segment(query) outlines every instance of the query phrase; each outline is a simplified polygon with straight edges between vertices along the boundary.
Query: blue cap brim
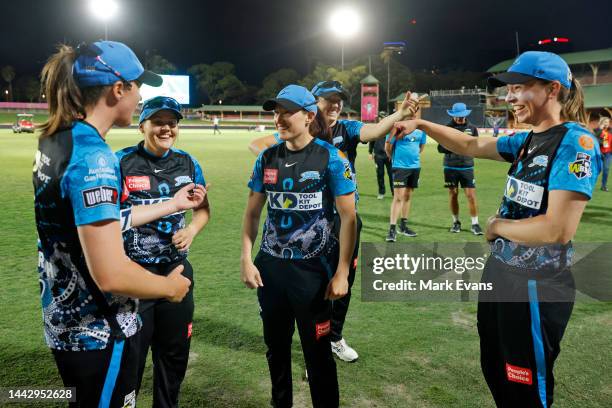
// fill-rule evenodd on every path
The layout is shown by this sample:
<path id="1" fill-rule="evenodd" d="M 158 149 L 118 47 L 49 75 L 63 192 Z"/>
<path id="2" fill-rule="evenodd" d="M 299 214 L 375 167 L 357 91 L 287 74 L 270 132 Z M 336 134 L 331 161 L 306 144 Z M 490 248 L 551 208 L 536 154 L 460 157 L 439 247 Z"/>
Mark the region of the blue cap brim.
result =
<path id="1" fill-rule="evenodd" d="M 303 107 L 288 99 L 282 98 L 276 98 L 270 99 L 265 101 L 262 107 L 265 111 L 271 111 L 275 109 L 276 105 L 280 105 L 289 111 L 293 112 L 298 111 L 304 109 Z"/>
<path id="2" fill-rule="evenodd" d="M 176 110 L 163 107 L 159 108 L 158 108 L 148 111 L 147 112 L 143 117 L 142 112 L 139 120 L 139 124 L 147 120 L 155 114 L 160 111 L 166 110 L 171 112 L 175 114 L 178 120 L 179 120 L 183 119 L 183 115 L 178 111 Z"/>
<path id="3" fill-rule="evenodd" d="M 516 72 L 503 72 L 487 79 L 487 82 L 490 87 L 499 87 L 504 86 L 510 84 L 522 84 L 538 78 L 531 76 Z"/>
<path id="4" fill-rule="evenodd" d="M 449 110 L 447 110 L 447 114 L 452 117 L 466 117 L 470 115 L 472 111 L 470 110 L 468 110 L 456 112 Z"/>

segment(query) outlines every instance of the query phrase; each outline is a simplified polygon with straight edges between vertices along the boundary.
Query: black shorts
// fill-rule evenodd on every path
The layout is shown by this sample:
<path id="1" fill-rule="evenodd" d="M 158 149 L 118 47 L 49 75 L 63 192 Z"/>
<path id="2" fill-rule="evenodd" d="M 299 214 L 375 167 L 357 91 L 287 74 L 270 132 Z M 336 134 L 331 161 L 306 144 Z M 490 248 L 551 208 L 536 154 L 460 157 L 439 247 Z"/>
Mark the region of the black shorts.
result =
<path id="1" fill-rule="evenodd" d="M 420 171 L 420 168 L 409 169 L 399 168 L 392 168 L 393 184 L 393 188 L 418 188 Z"/>
<path id="2" fill-rule="evenodd" d="M 475 188 L 474 170 L 472 169 L 459 170 L 455 169 L 450 169 L 444 168 L 444 179 L 446 188 L 457 188 L 460 184 L 461 188 Z"/>

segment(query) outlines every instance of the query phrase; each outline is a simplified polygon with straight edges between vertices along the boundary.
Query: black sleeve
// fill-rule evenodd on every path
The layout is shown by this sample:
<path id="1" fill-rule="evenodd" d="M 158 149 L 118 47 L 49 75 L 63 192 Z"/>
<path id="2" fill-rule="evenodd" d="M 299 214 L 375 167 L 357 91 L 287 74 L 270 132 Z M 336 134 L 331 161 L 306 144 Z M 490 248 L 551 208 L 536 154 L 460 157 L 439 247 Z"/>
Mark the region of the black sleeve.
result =
<path id="1" fill-rule="evenodd" d="M 370 143 L 369 141 L 368 150 L 369 154 L 372 154 L 374 150 L 375 141 L 371 141 Z"/>
<path id="2" fill-rule="evenodd" d="M 479 136 L 478 129 L 477 127 L 473 126 L 472 127 L 472 135 L 476 137 L 478 137 Z"/>

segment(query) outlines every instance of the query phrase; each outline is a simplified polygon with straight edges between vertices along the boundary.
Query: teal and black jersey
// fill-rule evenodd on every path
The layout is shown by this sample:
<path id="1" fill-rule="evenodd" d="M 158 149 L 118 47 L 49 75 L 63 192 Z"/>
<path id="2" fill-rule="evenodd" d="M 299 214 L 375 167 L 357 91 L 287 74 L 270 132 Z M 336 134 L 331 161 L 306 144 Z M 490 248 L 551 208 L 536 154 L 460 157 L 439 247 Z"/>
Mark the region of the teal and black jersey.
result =
<path id="1" fill-rule="evenodd" d="M 338 120 L 332 128 L 332 144 L 346 155 L 351 166 L 353 173 L 356 173 L 355 166 L 355 162 L 357 154 L 357 147 L 360 142 L 360 131 L 364 124 L 363 122 L 351 120 Z"/>
<path id="2" fill-rule="evenodd" d="M 121 209 L 128 209 L 133 206 L 154 204 L 169 200 L 186 184 L 193 183 L 205 185 L 205 181 L 202 170 L 197 160 L 187 153 L 177 149 L 171 149 L 162 157 L 157 157 L 147 152 L 142 141 L 136 146 L 128 147 L 117 152 L 123 186 L 123 194 L 121 200 Z M 185 212 L 171 214 L 153 222 L 126 230 L 123 234 L 126 253 L 133 260 L 141 264 L 153 264 L 177 262 L 187 257 L 187 251 L 178 251 L 172 242 L 172 236 L 179 230 L 185 227 Z"/>
<path id="3" fill-rule="evenodd" d="M 285 142 L 281 142 L 263 151 L 258 157 L 248 186 L 253 192 L 266 194 L 268 209 L 261 244 L 261 251 L 278 258 L 305 259 L 323 256 L 335 244 L 331 232 L 335 197 L 356 191 L 349 162 L 340 151 L 324 141 L 315 138 L 309 144 L 299 151 L 289 151 Z"/>
<path id="4" fill-rule="evenodd" d="M 119 220 L 119 198 L 121 194 L 120 174 L 118 161 L 98 131 L 86 122 L 76 122 L 69 128 L 61 130 L 51 136 L 40 139 L 33 174 L 36 222 L 39 240 L 38 249 L 38 267 L 46 342 L 50 348 L 67 351 L 99 350 L 105 348 L 114 337 L 130 337 L 140 328 L 136 312 L 137 300 L 101 292 L 88 270 L 76 227 L 108 220 Z"/>
<path id="5" fill-rule="evenodd" d="M 590 199 L 599 173 L 602 168 L 602 159 L 598 144 L 593 135 L 588 130 L 576 123 L 567 122 L 540 133 L 526 132 L 518 133 L 512 136 L 502 136 L 497 139 L 497 150 L 504 159 L 512 163 L 508 174 L 503 198 L 498 212 L 500 217 L 508 219 L 524 219 L 547 213 L 549 191 L 562 190 L 578 192 Z M 522 247 L 518 244 L 504 245 L 500 241 L 492 252 L 499 255 L 504 262 L 513 259 L 517 262 L 527 262 L 526 253 L 536 253 L 534 248 Z M 533 265 L 542 265 L 546 262 L 533 256 Z M 514 266 L 529 266 L 522 264 L 518 265 L 513 261 Z"/>

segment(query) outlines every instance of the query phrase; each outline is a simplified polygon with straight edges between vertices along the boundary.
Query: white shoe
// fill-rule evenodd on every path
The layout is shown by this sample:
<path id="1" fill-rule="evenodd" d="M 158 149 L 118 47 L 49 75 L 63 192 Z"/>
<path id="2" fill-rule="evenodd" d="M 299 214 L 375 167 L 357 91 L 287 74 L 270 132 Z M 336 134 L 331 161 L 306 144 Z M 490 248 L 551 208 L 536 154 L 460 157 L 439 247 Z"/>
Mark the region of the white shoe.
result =
<path id="1" fill-rule="evenodd" d="M 377 197 L 378 200 L 380 200 L 384 199 L 384 194 L 378 194 Z"/>
<path id="2" fill-rule="evenodd" d="M 346 341 L 343 338 L 339 341 L 335 342 L 331 341 L 331 348 L 334 354 L 340 359 L 347 362 L 355 362 L 358 358 L 358 354 L 354 349 L 347 345 Z"/>

